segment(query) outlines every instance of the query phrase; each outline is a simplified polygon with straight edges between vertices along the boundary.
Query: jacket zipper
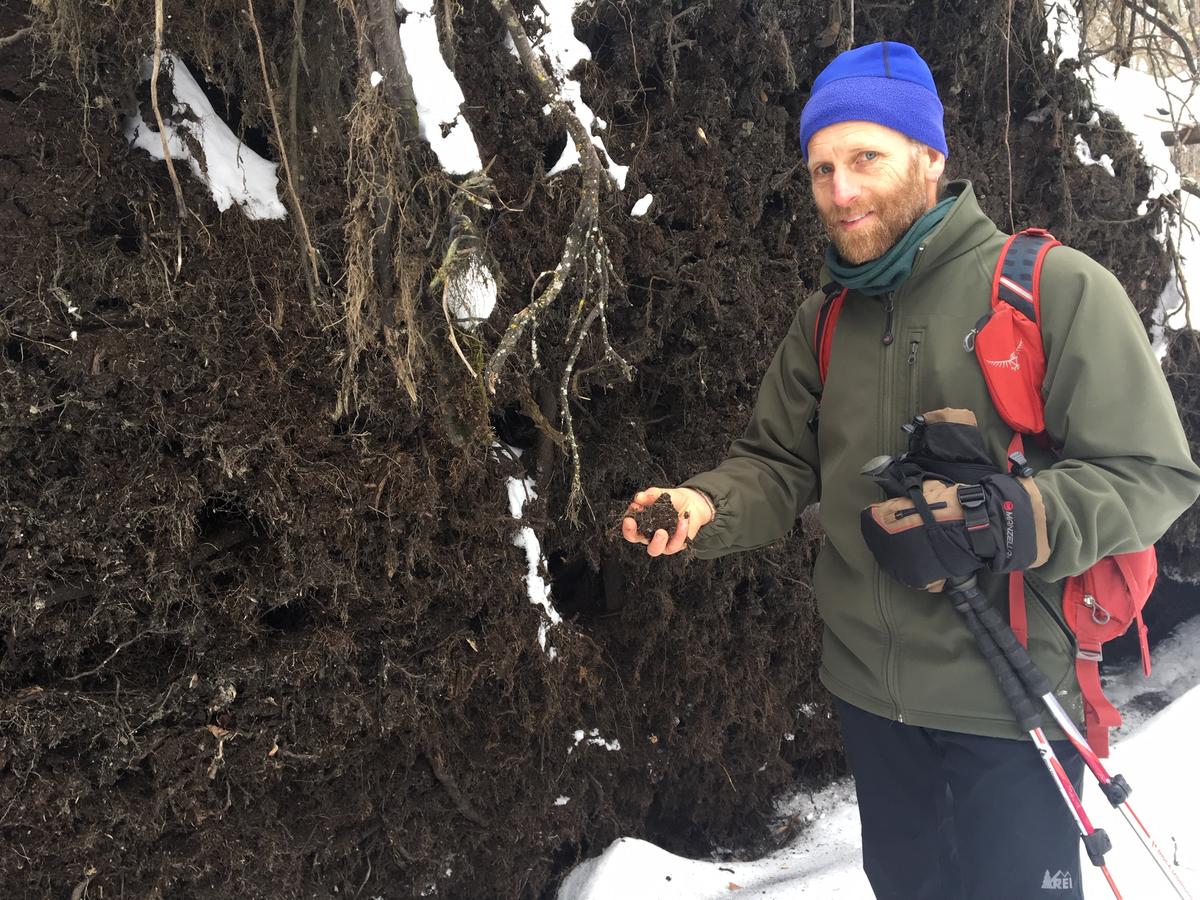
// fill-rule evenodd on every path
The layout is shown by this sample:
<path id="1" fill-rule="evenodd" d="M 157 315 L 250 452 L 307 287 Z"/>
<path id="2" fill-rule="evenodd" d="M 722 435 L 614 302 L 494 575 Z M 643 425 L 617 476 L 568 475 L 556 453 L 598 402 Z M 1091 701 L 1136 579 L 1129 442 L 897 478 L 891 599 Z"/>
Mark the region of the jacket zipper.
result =
<path id="1" fill-rule="evenodd" d="M 908 384 L 907 413 L 912 417 L 924 411 L 917 408 L 919 403 L 919 354 L 923 338 L 923 331 L 912 331 L 909 337 L 907 362 L 908 370 Z"/>
<path id="2" fill-rule="evenodd" d="M 890 577 L 880 567 L 877 571 L 877 610 L 883 625 L 886 641 L 884 655 L 883 676 L 884 688 L 892 704 L 899 722 L 904 723 L 904 713 L 899 701 L 899 696 L 896 686 L 898 682 L 898 652 L 896 646 L 897 627 L 893 614 L 892 586 Z M 893 360 L 887 350 L 894 342 L 893 328 L 896 323 L 895 302 L 898 291 L 891 291 L 886 294 L 884 305 L 885 323 L 882 337 L 881 370 L 882 380 L 881 391 L 882 403 L 879 421 L 881 448 L 889 448 L 896 439 L 895 435 L 886 433 L 889 429 L 888 411 L 892 409 L 895 387 Z"/>

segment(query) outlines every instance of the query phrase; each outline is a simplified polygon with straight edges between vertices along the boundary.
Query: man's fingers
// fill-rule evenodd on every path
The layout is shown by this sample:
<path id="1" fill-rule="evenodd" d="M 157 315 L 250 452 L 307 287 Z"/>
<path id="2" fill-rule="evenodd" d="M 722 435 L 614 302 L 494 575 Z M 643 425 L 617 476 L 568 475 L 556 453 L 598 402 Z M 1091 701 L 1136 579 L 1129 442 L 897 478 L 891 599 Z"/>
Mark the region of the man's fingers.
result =
<path id="1" fill-rule="evenodd" d="M 650 540 L 647 552 L 651 557 L 656 557 L 664 554 L 669 540 L 669 535 L 664 529 L 657 529 Z"/>
<path id="2" fill-rule="evenodd" d="M 674 533 L 670 538 L 665 548 L 665 552 L 671 554 L 675 553 L 683 549 L 686 544 L 688 533 L 688 520 L 680 516 Z"/>
<path id="3" fill-rule="evenodd" d="M 651 487 L 639 492 L 635 494 L 633 499 L 634 503 L 642 507 L 648 507 L 654 504 L 663 490 L 655 487 Z"/>
<path id="4" fill-rule="evenodd" d="M 642 535 L 638 529 L 636 521 L 630 517 L 624 517 L 621 526 L 622 535 L 625 540 L 635 543 L 644 544 L 649 543 L 649 539 Z"/>

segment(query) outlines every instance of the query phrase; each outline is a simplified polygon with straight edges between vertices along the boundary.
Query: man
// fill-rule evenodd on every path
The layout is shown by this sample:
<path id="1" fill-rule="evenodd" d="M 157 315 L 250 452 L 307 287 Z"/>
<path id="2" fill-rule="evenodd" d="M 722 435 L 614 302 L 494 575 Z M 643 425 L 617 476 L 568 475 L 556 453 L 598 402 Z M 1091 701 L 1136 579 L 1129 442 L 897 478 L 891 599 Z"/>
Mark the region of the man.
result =
<path id="1" fill-rule="evenodd" d="M 1016 725 L 995 680 L 946 595 L 908 587 L 879 566 L 860 529 L 860 512 L 882 500 L 879 489 L 859 472 L 866 459 L 906 449 L 902 425 L 926 410 L 972 410 L 993 460 L 1004 461 L 1012 433 L 996 411 L 976 356 L 963 348 L 965 339 L 990 307 L 992 273 L 1006 238 L 980 210 L 968 181 L 953 182 L 940 203 L 937 193 L 947 154 L 942 109 L 928 66 L 908 45 L 887 41 L 842 53 L 818 77 L 801 117 L 800 136 L 817 208 L 832 241 L 820 281 L 848 287 L 823 385 L 812 341 L 823 292 L 804 300 L 759 389 L 750 425 L 719 466 L 669 490 L 680 520 L 674 534 L 639 535 L 632 517 L 623 521 L 623 535 L 657 557 L 685 549 L 704 559 L 761 546 L 783 536 L 806 505 L 818 500 L 826 539 L 814 572 L 814 592 L 825 627 L 821 678 L 834 697 L 859 798 L 865 868 L 877 897 L 901 900 L 1009 900 L 1080 897 L 1079 834 L 1037 754 Z M 1060 619 L 1062 581 L 1108 555 L 1149 547 L 1200 493 L 1200 480 L 1163 375 L 1129 299 L 1109 272 L 1076 250 L 1058 246 L 1046 256 L 1041 277 L 1046 428 L 1058 452 L 1026 442 L 1035 477 L 1007 485 L 1020 495 L 1016 528 L 1037 551 L 1024 559 L 1030 652 L 1077 721 L 1082 717 L 1072 641 Z M 979 582 L 995 606 L 1007 610 L 1007 577 L 983 570 Z M 1055 747 L 1078 787 L 1083 762 L 1061 739 Z M 631 512 L 652 504 L 664 489 L 652 487 L 635 495 Z"/>

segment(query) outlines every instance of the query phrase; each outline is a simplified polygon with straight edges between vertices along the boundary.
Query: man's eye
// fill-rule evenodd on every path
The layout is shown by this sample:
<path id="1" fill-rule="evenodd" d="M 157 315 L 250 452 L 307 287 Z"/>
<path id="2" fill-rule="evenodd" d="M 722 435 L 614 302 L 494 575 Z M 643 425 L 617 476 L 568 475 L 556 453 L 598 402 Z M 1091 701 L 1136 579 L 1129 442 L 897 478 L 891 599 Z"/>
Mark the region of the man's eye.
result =
<path id="1" fill-rule="evenodd" d="M 832 167 L 826 164 L 817 167 L 816 174 L 821 175 L 829 175 L 832 171 Z"/>
<path id="2" fill-rule="evenodd" d="M 879 153 L 876 151 L 868 151 L 863 151 L 862 158 L 868 161 L 873 161 L 879 157 Z"/>

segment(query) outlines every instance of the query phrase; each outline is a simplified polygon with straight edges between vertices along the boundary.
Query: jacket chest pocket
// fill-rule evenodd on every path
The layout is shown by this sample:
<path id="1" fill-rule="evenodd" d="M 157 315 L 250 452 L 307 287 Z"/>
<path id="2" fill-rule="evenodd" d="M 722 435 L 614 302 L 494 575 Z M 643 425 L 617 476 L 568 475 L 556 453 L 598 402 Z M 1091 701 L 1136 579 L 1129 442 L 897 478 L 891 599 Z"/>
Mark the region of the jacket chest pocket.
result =
<path id="1" fill-rule="evenodd" d="M 905 349 L 906 355 L 904 373 L 906 387 L 905 402 L 906 420 L 910 420 L 913 416 L 927 411 L 920 406 L 922 400 L 920 391 L 922 346 L 925 339 L 925 329 L 911 329 L 906 332 Z"/>

